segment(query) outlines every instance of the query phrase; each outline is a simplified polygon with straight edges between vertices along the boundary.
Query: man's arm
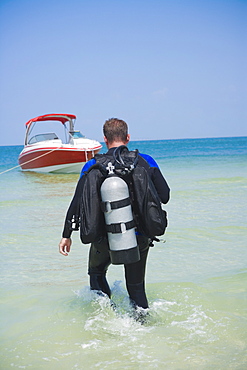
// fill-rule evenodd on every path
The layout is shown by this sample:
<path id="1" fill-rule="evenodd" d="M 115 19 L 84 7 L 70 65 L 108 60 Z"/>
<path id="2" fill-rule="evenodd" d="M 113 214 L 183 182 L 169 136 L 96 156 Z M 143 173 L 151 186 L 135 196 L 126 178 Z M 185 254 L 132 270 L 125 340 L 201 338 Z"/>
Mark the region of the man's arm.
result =
<path id="1" fill-rule="evenodd" d="M 165 204 L 168 203 L 168 202 L 170 198 L 170 189 L 168 185 L 159 168 L 153 167 L 154 168 L 150 168 L 151 174 L 151 178 L 154 184 L 161 201 L 161 202 Z"/>
<path id="2" fill-rule="evenodd" d="M 156 189 L 162 203 L 166 204 L 169 201 L 170 197 L 170 189 L 166 181 L 161 172 L 157 163 L 151 156 L 144 154 L 139 153 L 140 157 L 140 164 L 147 169 L 148 172 Z"/>
<path id="3" fill-rule="evenodd" d="M 72 223 L 72 220 L 76 214 L 77 215 L 79 219 L 79 206 L 80 194 L 81 194 L 84 181 L 84 180 L 83 176 L 78 182 L 74 195 L 69 207 L 65 218 L 64 227 L 62 234 L 62 238 L 59 244 L 59 252 L 64 255 L 67 256 L 70 251 L 72 242 L 71 237 L 71 235 L 73 231 L 71 227 Z"/>
<path id="4" fill-rule="evenodd" d="M 83 181 L 83 177 L 85 173 L 92 165 L 96 163 L 95 159 L 93 157 L 92 159 L 87 162 L 86 162 L 81 171 L 80 178 L 77 185 L 74 195 L 67 212 L 64 224 L 64 228 L 62 234 L 62 238 L 59 244 L 59 252 L 64 255 L 67 256 L 70 251 L 72 242 L 71 237 L 71 235 L 73 231 L 71 228 L 72 220 L 75 214 L 79 217 L 79 201 L 82 190 L 84 179 Z"/>

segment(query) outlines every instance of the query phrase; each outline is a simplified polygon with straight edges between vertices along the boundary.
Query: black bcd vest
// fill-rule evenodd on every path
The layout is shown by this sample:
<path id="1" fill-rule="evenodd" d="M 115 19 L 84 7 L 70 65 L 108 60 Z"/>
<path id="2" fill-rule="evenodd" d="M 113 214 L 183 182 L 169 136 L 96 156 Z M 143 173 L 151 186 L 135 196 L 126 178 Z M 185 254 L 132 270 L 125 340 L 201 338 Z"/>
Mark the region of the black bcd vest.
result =
<path id="1" fill-rule="evenodd" d="M 153 183 L 146 169 L 138 164 L 138 150 L 131 151 L 125 146 L 121 146 L 116 148 L 112 156 L 105 154 L 98 154 L 94 157 L 96 162 L 82 177 L 79 181 L 82 181 L 80 200 L 76 212 L 75 219 L 79 219 L 80 236 L 82 243 L 86 244 L 96 242 L 107 236 L 100 192 L 100 188 L 103 182 L 108 175 L 111 167 L 115 174 L 125 180 L 129 188 L 132 207 L 136 228 L 138 232 L 152 239 L 156 239 L 156 236 L 160 236 L 164 234 L 167 226 L 167 213 L 162 209 L 160 199 Z"/>

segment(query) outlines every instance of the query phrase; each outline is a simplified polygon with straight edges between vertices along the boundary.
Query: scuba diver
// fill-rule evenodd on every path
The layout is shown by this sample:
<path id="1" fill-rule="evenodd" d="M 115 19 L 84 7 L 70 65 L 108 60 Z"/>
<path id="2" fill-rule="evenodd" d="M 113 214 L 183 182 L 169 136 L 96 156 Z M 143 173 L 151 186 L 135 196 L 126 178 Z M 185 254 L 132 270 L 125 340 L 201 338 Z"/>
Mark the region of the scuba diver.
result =
<path id="1" fill-rule="evenodd" d="M 140 307 L 144 309 L 148 309 L 148 302 L 145 289 L 145 275 L 146 263 L 150 245 L 150 238 L 138 231 L 138 226 L 135 230 L 136 238 L 139 249 L 139 258 L 135 262 L 129 263 L 124 263 L 126 287 L 129 295 L 130 301 L 135 308 Z M 102 292 L 111 298 L 111 291 L 108 283 L 106 277 L 107 270 L 111 263 L 111 253 L 109 247 L 109 239 L 105 237 L 91 243 L 89 254 L 88 268 L 88 272 L 90 279 L 90 288 L 95 291 Z M 105 122 L 103 128 L 104 140 L 108 149 L 106 156 L 109 158 L 113 157 L 113 153 L 118 147 L 127 145 L 130 139 L 128 132 L 128 126 L 125 121 L 115 118 L 111 118 Z M 138 165 L 145 168 L 153 183 L 161 202 L 165 204 L 169 201 L 170 193 L 170 189 L 155 160 L 150 155 L 138 153 Z M 59 244 L 59 252 L 66 257 L 70 253 L 72 243 L 71 236 L 72 232 L 71 225 L 73 217 L 76 211 L 76 204 L 78 204 L 80 197 L 80 193 L 76 191 L 69 208 L 66 216 L 62 238 Z M 81 179 L 96 163 L 96 159 L 92 158 L 83 167 L 81 173 Z"/>

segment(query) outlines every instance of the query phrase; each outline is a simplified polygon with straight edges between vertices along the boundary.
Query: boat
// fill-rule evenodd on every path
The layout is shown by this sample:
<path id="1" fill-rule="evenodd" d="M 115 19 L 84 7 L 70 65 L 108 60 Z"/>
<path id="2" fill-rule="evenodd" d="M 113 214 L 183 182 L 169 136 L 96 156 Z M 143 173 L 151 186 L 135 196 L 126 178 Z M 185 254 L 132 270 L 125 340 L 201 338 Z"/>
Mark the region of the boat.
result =
<path id="1" fill-rule="evenodd" d="M 47 173 L 80 173 L 82 166 L 96 154 L 99 152 L 102 146 L 98 141 L 87 138 L 74 128 L 75 124 L 76 116 L 72 114 L 46 114 L 29 120 L 25 125 L 26 129 L 24 147 L 18 158 L 20 167 L 24 171 L 31 171 Z M 51 124 L 52 126 L 56 123 L 61 131 L 65 132 L 65 139 L 63 140 L 55 132 L 43 133 L 33 134 L 33 128 L 38 123 L 45 126 Z M 65 129 L 61 130 L 61 123 L 64 128 Z M 46 123 L 45 121 L 50 121 Z"/>

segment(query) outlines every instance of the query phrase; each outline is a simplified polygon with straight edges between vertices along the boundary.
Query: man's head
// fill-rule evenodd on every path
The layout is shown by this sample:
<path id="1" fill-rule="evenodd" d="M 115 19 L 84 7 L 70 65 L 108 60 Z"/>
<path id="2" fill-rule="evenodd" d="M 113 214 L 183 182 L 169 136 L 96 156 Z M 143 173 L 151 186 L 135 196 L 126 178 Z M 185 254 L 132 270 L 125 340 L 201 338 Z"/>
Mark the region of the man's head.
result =
<path id="1" fill-rule="evenodd" d="M 124 144 L 124 145 L 128 143 L 130 138 L 130 136 L 128 133 L 128 126 L 126 122 L 122 120 L 116 118 L 112 118 L 108 120 L 107 120 L 104 125 L 103 127 L 104 139 L 108 147 L 114 146 L 118 146 Z"/>

